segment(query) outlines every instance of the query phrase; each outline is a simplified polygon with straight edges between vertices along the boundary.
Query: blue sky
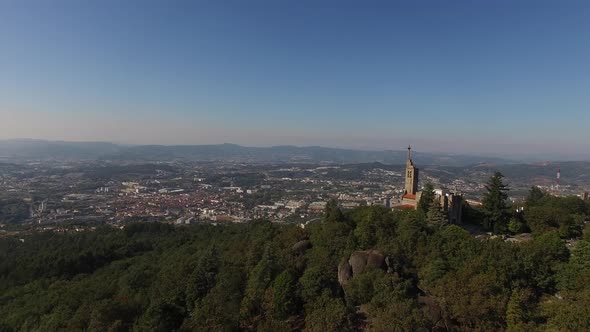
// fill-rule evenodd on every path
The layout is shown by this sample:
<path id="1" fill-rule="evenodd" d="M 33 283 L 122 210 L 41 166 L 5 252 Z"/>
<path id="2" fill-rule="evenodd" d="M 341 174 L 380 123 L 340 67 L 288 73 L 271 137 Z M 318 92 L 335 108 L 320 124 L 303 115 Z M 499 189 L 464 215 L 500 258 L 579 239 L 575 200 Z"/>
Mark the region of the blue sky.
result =
<path id="1" fill-rule="evenodd" d="M 131 143 L 198 144 L 230 142 L 248 145 L 318 145 L 378 149 L 401 149 L 411 142 L 417 150 L 514 155 L 578 156 L 590 151 L 590 3 L 586 1 L 280 1 L 154 1 L 4 0 L 0 2 L 0 138 L 38 138 L 72 140 L 98 140 Z"/>

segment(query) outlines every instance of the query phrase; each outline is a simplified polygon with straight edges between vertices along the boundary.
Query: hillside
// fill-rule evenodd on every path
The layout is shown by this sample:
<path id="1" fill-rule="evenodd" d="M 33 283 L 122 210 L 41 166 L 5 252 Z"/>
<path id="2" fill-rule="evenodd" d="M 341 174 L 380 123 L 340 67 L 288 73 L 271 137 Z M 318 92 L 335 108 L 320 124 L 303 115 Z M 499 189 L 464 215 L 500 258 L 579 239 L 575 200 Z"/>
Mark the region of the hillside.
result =
<path id="1" fill-rule="evenodd" d="M 539 212 L 523 218 L 536 237 L 520 244 L 475 238 L 459 227 L 429 224 L 417 211 L 393 211 L 380 207 L 359 208 L 345 213 L 329 206 L 323 219 L 302 229 L 295 225 L 280 225 L 263 221 L 215 226 L 206 224 L 181 227 L 155 223 L 127 225 L 124 230 L 100 227 L 92 232 L 66 234 L 42 233 L 0 238 L 0 330 L 5 331 L 29 330 L 46 331 L 64 330 L 111 331 L 352 331 L 361 330 L 396 331 L 495 330 L 588 330 L 590 323 L 585 311 L 590 303 L 588 280 L 590 269 L 585 261 L 590 255 L 590 242 L 580 240 L 571 254 L 560 236 L 572 236 L 565 230 L 581 233 L 582 225 L 567 219 L 588 213 L 588 207 L 574 204 L 572 199 L 550 199 L 537 205 Z M 544 217 L 547 212 L 560 214 L 562 226 Z"/>

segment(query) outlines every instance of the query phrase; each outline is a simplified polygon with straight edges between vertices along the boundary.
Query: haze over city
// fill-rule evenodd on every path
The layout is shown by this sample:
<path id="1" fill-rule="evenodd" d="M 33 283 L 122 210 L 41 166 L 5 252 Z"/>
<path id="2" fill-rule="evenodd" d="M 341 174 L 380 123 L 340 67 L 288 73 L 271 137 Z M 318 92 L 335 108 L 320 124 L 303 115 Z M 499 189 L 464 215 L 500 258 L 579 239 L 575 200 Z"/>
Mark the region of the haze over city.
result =
<path id="1" fill-rule="evenodd" d="M 319 1 L 93 1 L 24 1 L 1 1 L 0 6 L 0 139 L 27 138 L 74 141 L 105 141 L 128 144 L 211 144 L 227 142 L 253 146 L 267 146 L 287 144 L 370 149 L 402 149 L 409 141 L 420 151 L 510 156 L 530 155 L 548 159 L 588 159 L 588 140 L 590 72 L 589 59 L 590 8 L 586 2 L 530 1 L 457 2 L 425 1 Z"/>

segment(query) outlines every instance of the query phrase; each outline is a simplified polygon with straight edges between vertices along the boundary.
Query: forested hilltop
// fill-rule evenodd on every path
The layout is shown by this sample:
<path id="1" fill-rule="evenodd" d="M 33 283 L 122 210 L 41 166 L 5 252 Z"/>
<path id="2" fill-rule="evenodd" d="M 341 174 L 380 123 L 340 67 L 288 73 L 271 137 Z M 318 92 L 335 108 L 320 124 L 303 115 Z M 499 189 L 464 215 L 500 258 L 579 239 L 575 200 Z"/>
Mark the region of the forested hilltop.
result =
<path id="1" fill-rule="evenodd" d="M 90 232 L 75 234 L 39 233 L 22 238 L 0 239 L 0 331 L 238 331 L 346 331 L 363 330 L 386 331 L 502 330 L 517 331 L 542 330 L 590 330 L 590 234 L 585 233 L 584 220 L 589 216 L 589 205 L 577 197 L 557 198 L 532 188 L 521 214 L 501 202 L 504 188 L 492 180 L 482 210 L 466 207 L 465 218 L 506 234 L 532 231 L 532 240 L 513 243 L 500 238 L 478 239 L 456 225 L 447 225 L 435 204 L 424 204 L 416 211 L 393 211 L 380 206 L 358 208 L 343 213 L 334 202 L 330 203 L 322 220 L 306 226 L 275 224 L 260 220 L 248 223 L 217 226 L 207 224 L 179 227 L 156 223 L 129 224 L 122 230 L 106 227 Z M 572 238 L 578 239 L 570 249 L 565 241 Z"/>

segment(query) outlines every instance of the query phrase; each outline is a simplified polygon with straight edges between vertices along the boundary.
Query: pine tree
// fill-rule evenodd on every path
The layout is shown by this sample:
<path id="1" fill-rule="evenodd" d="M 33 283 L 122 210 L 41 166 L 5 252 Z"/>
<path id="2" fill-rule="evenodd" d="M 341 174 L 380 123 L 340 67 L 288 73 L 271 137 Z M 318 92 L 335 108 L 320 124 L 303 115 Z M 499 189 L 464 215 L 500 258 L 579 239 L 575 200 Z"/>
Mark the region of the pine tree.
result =
<path id="1" fill-rule="evenodd" d="M 420 199 L 418 203 L 418 210 L 422 211 L 425 214 L 427 214 L 429 210 L 430 205 L 431 205 L 435 198 L 434 188 L 431 182 L 427 183 L 422 191 Z"/>
<path id="2" fill-rule="evenodd" d="M 427 215 L 427 219 L 429 224 L 439 226 L 445 226 L 448 222 L 448 218 L 446 214 L 442 209 L 440 202 L 440 199 L 433 198 L 430 204 Z"/>
<path id="3" fill-rule="evenodd" d="M 325 221 L 330 222 L 340 222 L 344 221 L 344 216 L 342 212 L 338 206 L 338 204 L 337 200 L 333 199 L 331 199 L 331 200 L 327 202 L 325 210 Z"/>
<path id="4" fill-rule="evenodd" d="M 279 274 L 273 283 L 273 305 L 275 318 L 283 320 L 288 318 L 288 316 L 295 312 L 296 307 L 297 281 L 293 273 L 289 270 L 286 270 Z"/>
<path id="5" fill-rule="evenodd" d="M 531 302 L 533 302 L 534 294 L 530 289 L 515 289 L 512 293 L 506 309 L 506 317 L 507 331 L 526 331 L 535 330 L 534 322 L 529 322 L 530 314 Z"/>
<path id="6" fill-rule="evenodd" d="M 214 287 L 216 278 L 218 271 L 218 254 L 215 247 L 210 247 L 200 259 L 195 269 L 189 277 L 186 293 L 186 301 L 189 310 L 192 310 L 196 304 L 195 302 L 202 299 Z"/>
<path id="7" fill-rule="evenodd" d="M 536 205 L 538 202 L 546 196 L 545 192 L 542 191 L 539 187 L 535 186 L 532 186 L 530 190 L 526 199 L 526 204 L 528 207 Z"/>
<path id="8" fill-rule="evenodd" d="M 274 258 L 272 254 L 270 245 L 267 245 L 259 262 L 252 270 L 249 275 L 245 291 L 240 310 L 241 321 L 244 326 L 250 328 L 256 325 L 264 311 L 266 294 L 267 289 L 271 284 L 272 279 L 275 268 L 276 268 Z"/>
<path id="9" fill-rule="evenodd" d="M 496 232 L 501 232 L 505 230 L 509 215 L 507 203 L 506 201 L 508 197 L 506 192 L 510 189 L 501 181 L 504 177 L 502 173 L 496 172 L 488 181 L 485 187 L 487 191 L 484 195 L 483 202 L 483 209 L 485 216 L 485 227 Z"/>
<path id="10" fill-rule="evenodd" d="M 519 220 L 515 218 L 511 218 L 508 224 L 508 229 L 511 233 L 516 234 L 522 233 L 525 227 L 524 223 Z"/>

